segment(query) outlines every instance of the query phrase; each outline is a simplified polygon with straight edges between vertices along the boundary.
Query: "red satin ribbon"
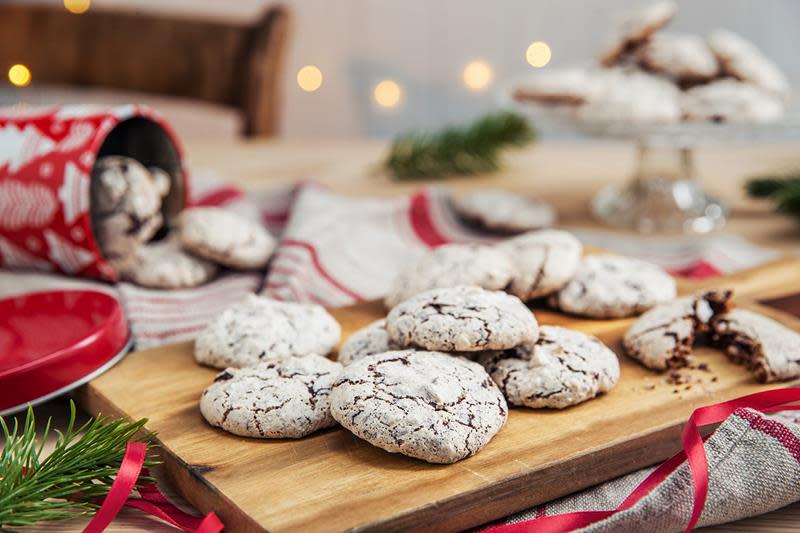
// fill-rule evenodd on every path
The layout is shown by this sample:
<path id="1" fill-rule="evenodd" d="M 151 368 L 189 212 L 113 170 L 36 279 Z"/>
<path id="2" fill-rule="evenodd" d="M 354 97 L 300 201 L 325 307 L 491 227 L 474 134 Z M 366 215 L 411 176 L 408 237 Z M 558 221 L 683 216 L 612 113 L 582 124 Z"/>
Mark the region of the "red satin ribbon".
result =
<path id="1" fill-rule="evenodd" d="M 139 499 L 130 496 L 142 471 L 148 446 L 142 442 L 129 442 L 117 475 L 103 503 L 91 521 L 84 529 L 84 533 L 102 533 L 124 506 L 136 508 L 159 518 L 188 533 L 220 533 L 225 527 L 213 511 L 202 518 L 185 513 L 168 501 L 154 484 L 149 484 L 139 487 Z"/>
<path id="2" fill-rule="evenodd" d="M 687 459 L 690 466 L 693 483 L 694 501 L 692 513 L 685 530 L 689 532 L 695 527 L 703 511 L 707 497 L 709 477 L 707 458 L 703 444 L 706 438 L 700 437 L 700 427 L 721 423 L 738 409 L 749 408 L 763 412 L 772 412 L 786 410 L 800 410 L 800 405 L 786 405 L 787 403 L 800 401 L 800 388 L 786 388 L 752 394 L 728 401 L 699 408 L 694 411 L 683 430 L 682 439 L 683 450 L 666 461 L 656 469 L 634 489 L 628 497 L 614 510 L 573 512 L 534 519 L 513 524 L 500 525 L 487 529 L 484 533 L 564 533 L 586 527 L 632 507 L 663 481 Z"/>

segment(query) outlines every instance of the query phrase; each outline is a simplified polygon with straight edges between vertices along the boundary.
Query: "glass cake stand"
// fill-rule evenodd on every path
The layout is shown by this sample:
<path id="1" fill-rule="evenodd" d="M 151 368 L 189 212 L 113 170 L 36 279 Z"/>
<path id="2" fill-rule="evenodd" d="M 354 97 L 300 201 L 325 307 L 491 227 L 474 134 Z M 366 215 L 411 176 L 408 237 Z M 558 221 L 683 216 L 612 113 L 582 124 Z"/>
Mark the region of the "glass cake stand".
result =
<path id="1" fill-rule="evenodd" d="M 589 136 L 632 141 L 638 146 L 638 161 L 633 175 L 624 186 L 608 186 L 597 193 L 591 203 L 592 214 L 603 223 L 648 233 L 704 234 L 724 226 L 728 210 L 722 202 L 704 192 L 697 179 L 693 162 L 695 148 L 702 145 L 742 142 L 772 142 L 800 138 L 800 113 L 796 106 L 791 106 L 782 121 L 758 124 L 699 122 L 684 122 L 668 124 L 640 123 L 618 120 L 583 120 L 571 109 L 531 104 L 513 104 L 516 110 L 529 116 L 537 123 L 547 123 Z"/>

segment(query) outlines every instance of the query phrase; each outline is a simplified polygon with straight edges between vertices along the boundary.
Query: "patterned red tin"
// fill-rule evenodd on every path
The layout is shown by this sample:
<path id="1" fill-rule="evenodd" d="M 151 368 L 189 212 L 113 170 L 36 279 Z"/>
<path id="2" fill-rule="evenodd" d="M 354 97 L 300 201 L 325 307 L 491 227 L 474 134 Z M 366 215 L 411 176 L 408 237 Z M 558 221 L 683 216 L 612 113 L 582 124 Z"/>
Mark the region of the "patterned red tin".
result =
<path id="1" fill-rule="evenodd" d="M 188 191 L 181 146 L 173 131 L 157 113 L 144 106 L 128 105 L 111 108 L 85 105 L 72 105 L 46 108 L 13 107 L 0 109 L 0 267 L 60 272 L 70 275 L 117 281 L 118 275 L 102 255 L 92 229 L 90 195 L 92 167 L 97 159 L 106 155 L 125 155 L 138 160 L 146 166 L 158 166 L 172 176 L 172 188 L 163 208 L 166 220 L 184 207 Z"/>

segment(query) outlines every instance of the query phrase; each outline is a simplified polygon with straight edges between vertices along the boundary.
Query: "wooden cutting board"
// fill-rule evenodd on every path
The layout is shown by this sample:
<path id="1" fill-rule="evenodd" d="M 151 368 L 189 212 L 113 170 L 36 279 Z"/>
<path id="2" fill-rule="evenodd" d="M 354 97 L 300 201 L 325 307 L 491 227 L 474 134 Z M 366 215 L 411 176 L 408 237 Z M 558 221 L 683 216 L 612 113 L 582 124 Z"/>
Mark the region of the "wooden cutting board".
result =
<path id="1" fill-rule="evenodd" d="M 203 512 L 215 511 L 231 531 L 437 530 L 450 531 L 473 527 L 665 459 L 679 449 L 680 429 L 695 407 L 783 385 L 756 384 L 746 370 L 729 362 L 719 351 L 696 349 L 697 360 L 708 365 L 709 370 L 687 370 L 691 383 L 678 385 L 669 383 L 666 376 L 649 371 L 622 355 L 620 339 L 632 320 L 582 320 L 535 308 L 540 323 L 566 325 L 600 337 L 620 355 L 621 381 L 611 393 L 566 410 L 512 409 L 506 426 L 478 455 L 452 465 L 433 465 L 375 448 L 342 429 L 330 429 L 303 439 L 264 441 L 233 436 L 207 425 L 199 412 L 198 399 L 217 371 L 195 365 L 190 342 L 130 354 L 122 363 L 81 389 L 78 399 L 89 412 L 125 416 L 131 419 L 148 418 L 147 430 L 157 432 L 166 475 L 181 494 Z M 763 296 L 774 298 L 800 291 L 800 261 L 786 259 L 746 272 L 701 283 L 681 283 L 682 294 L 704 287 L 731 287 L 738 291 L 738 305 L 757 309 L 800 331 L 800 318 L 754 303 L 753 298 Z M 380 304 L 374 302 L 332 311 L 343 327 L 343 338 L 384 313 Z"/>

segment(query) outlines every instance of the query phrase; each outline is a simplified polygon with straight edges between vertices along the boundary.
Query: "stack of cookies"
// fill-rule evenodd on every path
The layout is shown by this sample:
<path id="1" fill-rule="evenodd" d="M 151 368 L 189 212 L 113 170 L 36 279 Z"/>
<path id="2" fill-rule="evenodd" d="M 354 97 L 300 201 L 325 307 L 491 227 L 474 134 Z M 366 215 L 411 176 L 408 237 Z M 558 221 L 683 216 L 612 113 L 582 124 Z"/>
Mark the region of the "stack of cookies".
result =
<path id="1" fill-rule="evenodd" d="M 93 230 L 104 255 L 123 279 L 147 287 L 163 289 L 173 289 L 197 286 L 211 280 L 222 267 L 247 270 L 264 268 L 275 247 L 275 240 L 262 226 L 228 211 L 216 208 L 192 208 L 184 210 L 177 218 L 176 227 L 169 227 L 163 209 L 164 200 L 170 192 L 171 178 L 164 170 L 153 167 L 148 169 L 134 159 L 121 156 L 108 156 L 98 160 L 93 170 L 91 196 Z"/>
<path id="2" fill-rule="evenodd" d="M 611 41 L 601 52 L 598 68 L 578 68 L 545 71 L 515 91 L 514 98 L 522 102 L 535 102 L 572 109 L 580 118 L 591 121 L 626 121 L 642 123 L 673 123 L 681 120 L 723 122 L 768 122 L 778 120 L 783 116 L 790 87 L 786 75 L 753 44 L 731 31 L 719 29 L 705 38 L 692 34 L 662 32 L 675 15 L 676 5 L 671 1 L 661 1 L 638 10 L 625 19 Z"/>
<path id="3" fill-rule="evenodd" d="M 593 318 L 618 318 L 638 315 L 654 305 L 671 300 L 676 296 L 675 280 L 661 268 L 638 259 L 608 254 L 582 257 L 582 246 L 579 240 L 567 231 L 546 229 L 528 232 L 505 240 L 496 245 L 450 244 L 433 249 L 405 267 L 398 276 L 384 302 L 388 309 L 425 290 L 463 285 L 472 285 L 491 290 L 503 290 L 526 302 L 546 298 L 546 302 L 553 307 L 577 316 Z"/>

